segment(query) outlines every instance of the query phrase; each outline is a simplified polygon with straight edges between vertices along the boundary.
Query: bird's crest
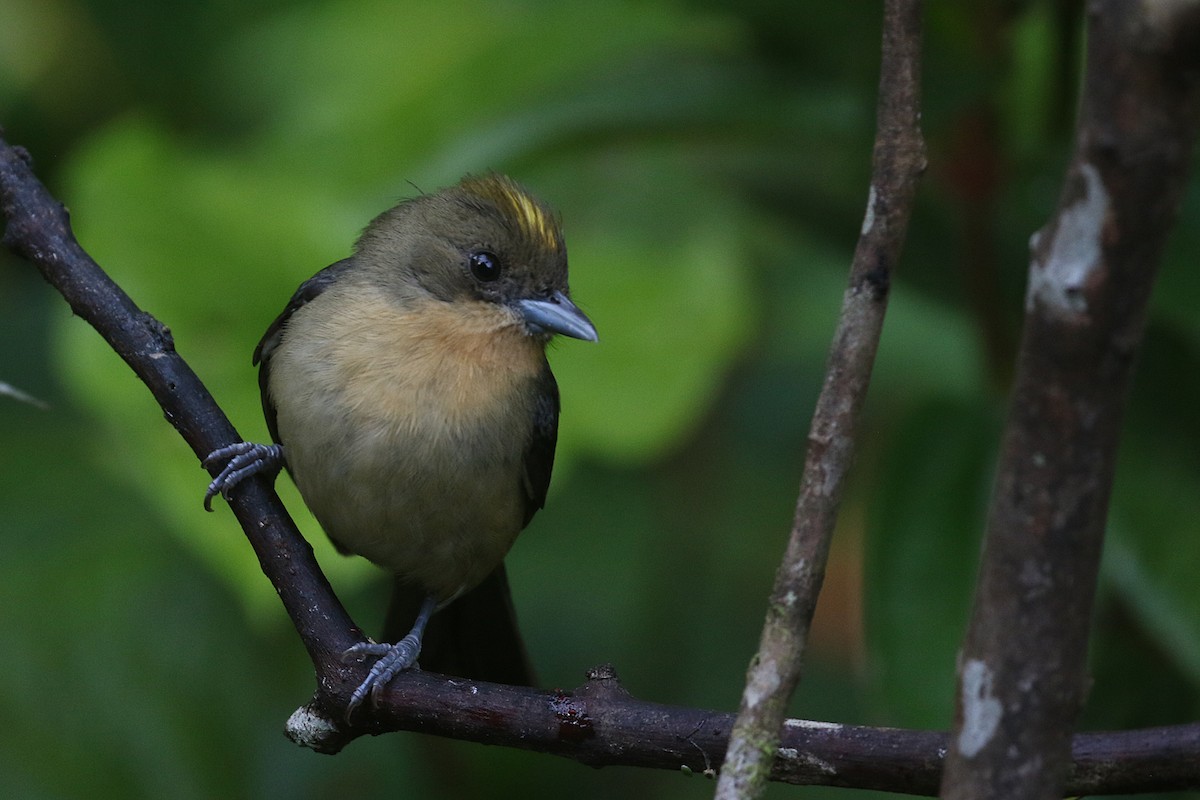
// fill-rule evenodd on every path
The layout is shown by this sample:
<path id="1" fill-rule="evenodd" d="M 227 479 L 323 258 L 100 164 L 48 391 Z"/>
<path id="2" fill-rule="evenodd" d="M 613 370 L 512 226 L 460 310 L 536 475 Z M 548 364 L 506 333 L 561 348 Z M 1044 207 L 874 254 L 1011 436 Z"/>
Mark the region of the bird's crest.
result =
<path id="1" fill-rule="evenodd" d="M 550 250 L 557 251 L 563 247 L 558 218 L 518 184 L 506 176 L 493 173 L 481 176 L 468 176 L 461 181 L 460 185 L 465 191 L 492 202 L 509 218 L 514 221 L 525 236 Z"/>

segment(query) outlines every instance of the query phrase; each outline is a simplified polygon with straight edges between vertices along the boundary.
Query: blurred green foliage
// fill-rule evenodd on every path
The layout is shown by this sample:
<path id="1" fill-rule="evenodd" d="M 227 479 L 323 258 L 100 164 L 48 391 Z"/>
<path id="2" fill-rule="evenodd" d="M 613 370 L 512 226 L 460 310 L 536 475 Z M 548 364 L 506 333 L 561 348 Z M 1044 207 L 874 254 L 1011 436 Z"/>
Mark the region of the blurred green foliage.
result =
<path id="1" fill-rule="evenodd" d="M 171 326 L 178 346 L 248 439 L 266 438 L 249 351 L 300 280 L 347 253 L 358 229 L 397 199 L 488 168 L 508 171 L 563 211 L 576 298 L 599 325 L 600 346 L 562 342 L 551 355 L 565 397 L 560 452 L 550 503 L 513 551 L 509 568 L 530 646 L 548 685 L 575 687 L 588 666 L 610 660 L 639 697 L 733 710 L 791 515 L 807 428 L 866 196 L 878 65 L 878 4 L 708 0 L 578 4 L 509 0 L 126 3 L 113 0 L 4 0 L 0 5 L 0 121 L 71 210 L 82 242 L 139 304 Z M 0 693 L 0 795 L 7 797 L 579 797 L 695 797 L 712 793 L 702 778 L 635 770 L 593 771 L 559 759 L 402 734 L 357 742 L 334 759 L 294 748 L 277 729 L 312 689 L 304 654 L 228 512 L 199 510 L 205 474 L 131 374 L 24 264 L 4 254 L 0 271 L 0 380 L 49 402 L 48 412 L 0 395 L 0 631 L 10 657 Z M 1022 303 L 1027 239 L 1054 206 L 1067 152 L 1082 38 L 1075 2 L 974 1 L 928 8 L 925 122 L 931 162 L 892 299 L 861 446 L 795 715 L 841 721 L 945 728 L 951 719 L 955 652 L 966 617 Z M 1086 728 L 1118 728 L 1194 720 L 1200 712 L 1200 417 L 1200 277 L 1191 263 L 1200 242 L 1200 195 L 1195 180 L 1167 255 L 1126 427 L 1097 616 Z M 378 628 L 385 590 L 372 566 L 334 555 L 286 479 L 279 486 L 358 621 Z M 819 788 L 804 796 L 867 795 Z"/>

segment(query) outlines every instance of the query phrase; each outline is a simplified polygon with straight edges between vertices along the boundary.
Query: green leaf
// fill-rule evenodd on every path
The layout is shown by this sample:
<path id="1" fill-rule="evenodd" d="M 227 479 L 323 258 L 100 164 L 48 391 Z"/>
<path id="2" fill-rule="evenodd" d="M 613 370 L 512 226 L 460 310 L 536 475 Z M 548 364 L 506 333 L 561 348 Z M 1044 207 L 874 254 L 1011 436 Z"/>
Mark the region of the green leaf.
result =
<path id="1" fill-rule="evenodd" d="M 585 451 L 619 462 L 655 458 L 680 441 L 709 406 L 723 377 L 750 334 L 755 306 L 749 290 L 747 255 L 741 232 L 746 224 L 743 210 L 662 158 L 649 153 L 640 160 L 631 157 L 624 169 L 654 176 L 635 197 L 628 197 L 627 184 L 619 180 L 590 180 L 583 184 L 594 201 L 584 210 L 567 198 L 568 228 L 573 294 L 597 324 L 601 341 L 587 347 L 564 342 L 550 356 L 563 393 L 565 412 L 559 435 L 568 458 Z M 687 213 L 682 213 L 676 197 L 688 197 Z"/>

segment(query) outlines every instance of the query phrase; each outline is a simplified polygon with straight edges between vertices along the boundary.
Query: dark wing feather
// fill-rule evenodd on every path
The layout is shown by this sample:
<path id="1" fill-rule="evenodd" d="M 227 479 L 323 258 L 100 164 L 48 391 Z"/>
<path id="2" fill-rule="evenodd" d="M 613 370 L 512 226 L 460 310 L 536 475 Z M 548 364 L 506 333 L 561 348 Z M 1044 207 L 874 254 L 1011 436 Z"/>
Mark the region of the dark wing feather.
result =
<path id="1" fill-rule="evenodd" d="M 535 407 L 532 434 L 524 456 L 523 484 L 525 503 L 524 526 L 528 524 L 536 512 L 544 506 L 551 477 L 555 453 L 560 409 L 560 398 L 556 381 L 547 363 L 540 374 L 536 388 L 537 400 Z"/>
<path id="2" fill-rule="evenodd" d="M 284 309 L 269 326 L 254 351 L 252 364 L 261 366 L 259 373 L 259 383 L 264 414 L 270 434 L 274 442 L 279 443 L 275 408 L 269 394 L 269 380 L 270 358 L 273 351 L 278 346 L 289 319 L 298 309 L 319 295 L 340 278 L 350 267 L 352 263 L 351 259 L 344 259 L 325 268 L 300 285 Z"/>

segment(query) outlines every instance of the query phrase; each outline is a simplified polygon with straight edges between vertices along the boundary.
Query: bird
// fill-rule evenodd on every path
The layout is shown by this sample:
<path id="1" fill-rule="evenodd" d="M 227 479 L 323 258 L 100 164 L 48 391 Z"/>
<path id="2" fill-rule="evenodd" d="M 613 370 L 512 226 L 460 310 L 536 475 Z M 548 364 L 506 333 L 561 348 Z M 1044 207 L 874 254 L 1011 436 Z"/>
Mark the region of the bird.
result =
<path id="1" fill-rule="evenodd" d="M 271 444 L 240 442 L 214 451 L 204 461 L 206 468 L 222 468 L 206 490 L 205 508 L 218 493 L 227 498 L 241 481 L 260 473 L 272 478 L 286 468 L 311 512 L 341 553 L 363 556 L 393 574 L 392 599 L 382 642 L 364 641 L 346 650 L 344 660 L 377 659 L 348 702 L 346 719 L 368 698 L 376 705 L 386 684 L 412 666 L 478 680 L 533 685 L 533 672 L 517 627 L 503 561 L 515 539 L 545 503 L 555 454 L 560 410 L 559 389 L 546 357 L 546 347 L 555 334 L 595 343 L 596 327 L 570 297 L 567 256 L 560 217 L 515 180 L 495 172 L 467 176 L 451 187 L 403 200 L 367 224 L 349 257 L 330 265 L 300 285 L 280 315 L 270 325 L 253 353 Z"/>

